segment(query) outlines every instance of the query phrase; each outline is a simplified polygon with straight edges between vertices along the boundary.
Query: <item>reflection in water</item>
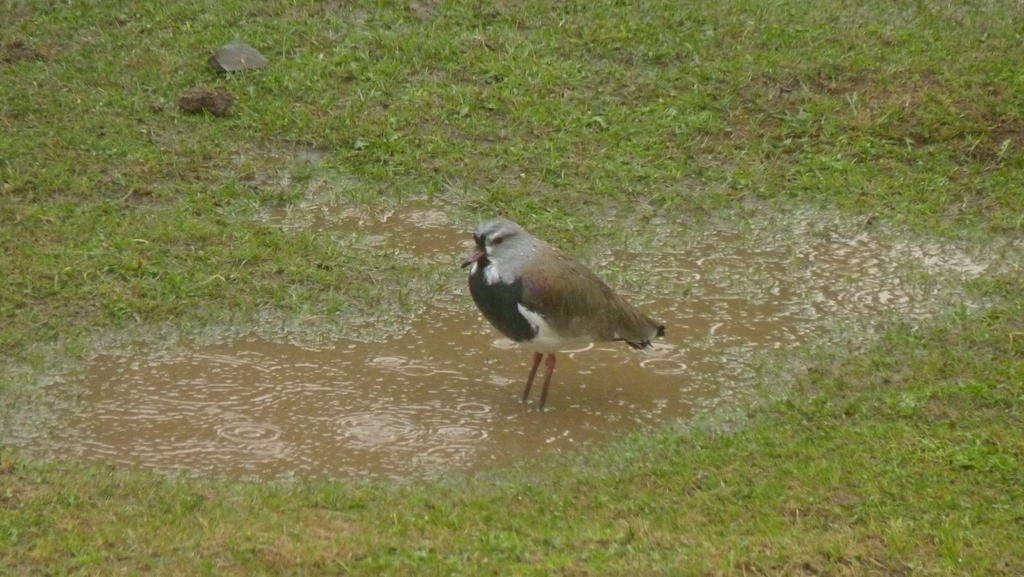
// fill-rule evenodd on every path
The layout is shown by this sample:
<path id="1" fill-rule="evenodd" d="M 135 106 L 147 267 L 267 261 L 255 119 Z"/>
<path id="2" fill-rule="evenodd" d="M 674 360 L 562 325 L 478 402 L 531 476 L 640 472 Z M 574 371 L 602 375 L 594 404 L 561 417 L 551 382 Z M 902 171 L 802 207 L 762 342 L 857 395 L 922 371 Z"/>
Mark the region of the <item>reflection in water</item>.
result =
<path id="1" fill-rule="evenodd" d="M 927 273 L 979 274 L 983 269 L 962 255 L 937 247 L 881 242 L 865 235 L 805 241 L 767 241 L 753 247 L 731 233 L 713 232 L 681 248 L 660 252 L 614 254 L 596 268 L 637 270 L 650 290 L 632 300 L 668 326 L 668 338 L 645 353 L 607 342 L 561 356 L 546 413 L 518 402 L 530 355 L 495 335 L 466 296 L 454 302 L 442 300 L 401 338 L 382 343 L 338 342 L 330 347 L 311 349 L 273 342 L 244 340 L 177 352 L 98 356 L 83 372 L 68 378 L 83 392 L 77 409 L 69 412 L 59 434 L 41 443 L 50 452 L 141 466 L 211 474 L 402 477 L 507 463 L 548 451 L 566 449 L 741 401 L 750 394 L 752 354 L 806 341 L 832 320 L 866 318 L 884 313 L 920 318 L 932 308 L 926 288 L 902 279 L 909 262 Z M 405 232 L 431 230 L 431 234 L 404 234 L 407 250 L 451 262 L 465 236 L 447 228 L 440 213 L 397 214 Z"/>

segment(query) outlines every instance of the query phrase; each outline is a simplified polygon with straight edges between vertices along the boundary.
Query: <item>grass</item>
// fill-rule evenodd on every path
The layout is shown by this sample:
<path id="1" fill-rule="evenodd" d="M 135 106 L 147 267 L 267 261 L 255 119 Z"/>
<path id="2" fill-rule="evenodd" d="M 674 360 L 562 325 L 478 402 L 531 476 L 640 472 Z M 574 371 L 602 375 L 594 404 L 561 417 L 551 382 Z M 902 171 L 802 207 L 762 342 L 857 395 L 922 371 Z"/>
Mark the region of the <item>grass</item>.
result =
<path id="1" fill-rule="evenodd" d="M 267 313 L 286 319 L 322 316 L 321 333 L 339 335 L 364 318 L 408 319 L 439 284 L 463 282 L 457 272 L 373 254 L 349 231 L 282 230 L 261 218 L 271 210 L 319 197 L 374 206 L 424 195 L 465 225 L 484 215 L 506 213 L 567 246 L 587 247 L 667 222 L 695 227 L 726 212 L 755 223 L 763 210 L 822 205 L 932 234 L 995 245 L 1018 243 L 1024 228 L 1024 79 L 1010 55 L 1018 51 L 1020 7 L 1016 2 L 782 2 L 766 3 L 465 2 L 85 3 L 3 2 L 0 42 L 0 348 L 10 368 L 0 388 L 25 387 L 14 368 L 45 370 L 58 358 L 83 356 L 97 336 L 167 325 L 184 330 L 249 322 Z M 14 574 L 340 574 L 1020 575 L 1022 567 L 1024 306 L 1019 272 L 1011 264 L 963 289 L 992 303 L 984 311 L 950 311 L 923 328 L 896 324 L 866 349 L 806 350 L 774 378 L 788 394 L 750 409 L 736 428 L 678 427 L 541 467 L 398 486 L 307 481 L 284 485 L 181 479 L 72 463 L 38 463 L 8 448 L 0 459 L 0 572 Z M 207 53 L 238 36 L 272 59 L 265 71 L 218 78 L 204 66 Z M 233 116 L 186 115 L 175 108 L 177 94 L 196 84 L 222 86 L 239 97 Z M 424 279 L 395 291 L 397 278 Z"/>

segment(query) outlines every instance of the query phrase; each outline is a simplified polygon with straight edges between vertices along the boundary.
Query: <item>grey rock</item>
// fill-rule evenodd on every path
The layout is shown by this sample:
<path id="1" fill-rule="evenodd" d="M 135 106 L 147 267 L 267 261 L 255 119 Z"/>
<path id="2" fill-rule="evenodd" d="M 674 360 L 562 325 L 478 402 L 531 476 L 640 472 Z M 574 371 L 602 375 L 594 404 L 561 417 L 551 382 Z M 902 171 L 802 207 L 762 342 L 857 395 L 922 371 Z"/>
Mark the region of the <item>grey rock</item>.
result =
<path id="1" fill-rule="evenodd" d="M 210 66 L 219 72 L 225 73 L 264 68 L 269 62 L 262 54 L 252 47 L 240 41 L 235 41 L 219 48 L 209 59 Z"/>

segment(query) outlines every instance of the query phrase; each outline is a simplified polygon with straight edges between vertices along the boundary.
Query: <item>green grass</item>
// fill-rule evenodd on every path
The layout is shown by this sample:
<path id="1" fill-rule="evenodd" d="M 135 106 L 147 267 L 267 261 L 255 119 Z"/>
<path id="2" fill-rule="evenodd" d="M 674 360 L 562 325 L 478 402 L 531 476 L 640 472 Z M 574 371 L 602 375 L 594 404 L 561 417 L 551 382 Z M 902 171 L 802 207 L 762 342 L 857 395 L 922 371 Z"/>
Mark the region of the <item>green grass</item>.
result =
<path id="1" fill-rule="evenodd" d="M 266 223 L 265 212 L 316 197 L 376 206 L 424 195 L 466 226 L 483 215 L 506 213 L 565 245 L 580 249 L 655 227 L 654 216 L 693 227 L 727 213 L 755 224 L 761 212 L 812 205 L 892 222 L 914 231 L 996 245 L 1018 242 L 1024 229 L 1024 83 L 1018 60 L 1021 10 L 1018 2 L 781 2 L 752 3 L 472 2 L 87 3 L 1 2 L 0 34 L 0 351 L 10 368 L 0 388 L 27 387 L 14 368 L 47 369 L 56 359 L 83 355 L 94 338 L 167 326 L 180 330 L 248 323 L 266 313 L 285 319 L 320 316 L 322 334 L 340 334 L 365 315 L 409 319 L 437 286 L 462 280 L 456 271 L 374 254 L 350 231 L 285 230 Z M 842 352 L 809 348 L 771 380 L 786 394 L 751 409 L 733 429 L 697 425 L 634 438 L 561 463 L 402 486 L 321 482 L 276 485 L 177 479 L 76 464 L 42 464 L 8 449 L 0 467 L 0 572 L 15 574 L 541 574 L 1018 575 L 1024 572 L 1024 435 L 1024 287 L 1012 263 L 963 289 L 990 304 L 984 310 L 950 311 L 923 328 L 895 325 L 869 347 Z M 267 70 L 219 78 L 204 66 L 207 53 L 238 36 L 272 59 Z M 186 115 L 174 105 L 179 92 L 200 83 L 226 87 L 239 98 L 231 118 Z M 399 278 L 422 279 L 397 291 Z"/>

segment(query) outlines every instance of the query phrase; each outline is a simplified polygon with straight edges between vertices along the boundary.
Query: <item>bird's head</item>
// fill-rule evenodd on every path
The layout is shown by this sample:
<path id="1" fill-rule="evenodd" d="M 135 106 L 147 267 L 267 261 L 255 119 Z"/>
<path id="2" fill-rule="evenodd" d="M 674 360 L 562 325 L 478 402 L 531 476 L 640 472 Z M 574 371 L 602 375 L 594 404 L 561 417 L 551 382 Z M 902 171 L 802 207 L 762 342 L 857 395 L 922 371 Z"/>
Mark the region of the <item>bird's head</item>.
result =
<path id="1" fill-rule="evenodd" d="M 475 263 L 485 264 L 489 261 L 502 262 L 511 261 L 521 256 L 526 256 L 532 249 L 534 238 L 519 225 L 507 219 L 498 218 L 483 222 L 476 229 L 473 236 L 476 246 L 473 254 L 462 263 L 463 268 Z"/>

